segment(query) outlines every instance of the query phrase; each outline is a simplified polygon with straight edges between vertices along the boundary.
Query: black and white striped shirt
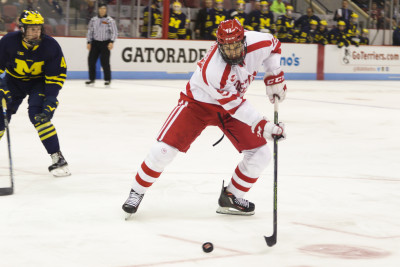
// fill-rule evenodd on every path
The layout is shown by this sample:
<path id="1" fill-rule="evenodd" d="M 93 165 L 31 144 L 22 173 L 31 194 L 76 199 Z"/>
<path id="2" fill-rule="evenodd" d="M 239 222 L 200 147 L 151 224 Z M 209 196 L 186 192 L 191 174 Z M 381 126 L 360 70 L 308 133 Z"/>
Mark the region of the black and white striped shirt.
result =
<path id="1" fill-rule="evenodd" d="M 94 16 L 90 21 L 88 26 L 87 41 L 89 44 L 93 41 L 104 41 L 109 40 L 112 42 L 114 42 L 118 35 L 118 30 L 116 26 L 115 20 L 111 17 L 109 16 L 104 17 Z"/>

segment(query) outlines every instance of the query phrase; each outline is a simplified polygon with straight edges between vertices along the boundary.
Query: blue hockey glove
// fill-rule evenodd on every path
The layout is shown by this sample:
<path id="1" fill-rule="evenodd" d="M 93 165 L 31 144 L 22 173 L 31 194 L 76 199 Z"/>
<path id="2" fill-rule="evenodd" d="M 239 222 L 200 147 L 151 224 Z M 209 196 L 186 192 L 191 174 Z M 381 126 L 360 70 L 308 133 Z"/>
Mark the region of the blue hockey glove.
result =
<path id="1" fill-rule="evenodd" d="M 43 103 L 43 112 L 35 115 L 35 121 L 43 123 L 45 123 L 51 120 L 58 105 L 58 101 L 56 97 L 52 96 L 48 96 L 50 97 L 46 97 Z"/>

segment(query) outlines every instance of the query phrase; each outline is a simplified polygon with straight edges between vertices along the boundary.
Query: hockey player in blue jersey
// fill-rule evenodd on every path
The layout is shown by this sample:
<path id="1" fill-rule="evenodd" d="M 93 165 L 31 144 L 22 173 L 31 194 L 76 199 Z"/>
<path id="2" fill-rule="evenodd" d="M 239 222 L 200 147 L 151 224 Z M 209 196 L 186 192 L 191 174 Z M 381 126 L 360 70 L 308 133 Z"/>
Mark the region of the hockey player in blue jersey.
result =
<path id="1" fill-rule="evenodd" d="M 60 90 L 63 86 L 66 76 L 67 66 L 61 48 L 55 39 L 43 33 L 43 29 L 44 19 L 38 11 L 24 11 L 19 18 L 20 26 L 20 31 L 12 32 L 5 35 L 0 41 L 0 73 L 2 78 L 0 78 L 0 99 L 5 98 L 8 103 L 7 116 L 9 121 L 12 115 L 16 113 L 20 105 L 26 96 L 28 96 L 28 109 L 29 119 L 36 129 L 40 139 L 52 159 L 52 163 L 48 169 L 55 176 L 66 176 L 70 175 L 68 165 L 61 152 L 56 130 L 51 121 L 59 102 L 57 98 Z M 0 120 L 0 138 L 4 135 L 5 127 L 2 113 Z"/>
<path id="2" fill-rule="evenodd" d="M 185 39 L 186 37 L 186 16 L 182 11 L 182 5 L 179 1 L 175 1 L 172 5 L 172 8 L 170 12 L 170 19 L 169 24 L 168 39 Z"/>

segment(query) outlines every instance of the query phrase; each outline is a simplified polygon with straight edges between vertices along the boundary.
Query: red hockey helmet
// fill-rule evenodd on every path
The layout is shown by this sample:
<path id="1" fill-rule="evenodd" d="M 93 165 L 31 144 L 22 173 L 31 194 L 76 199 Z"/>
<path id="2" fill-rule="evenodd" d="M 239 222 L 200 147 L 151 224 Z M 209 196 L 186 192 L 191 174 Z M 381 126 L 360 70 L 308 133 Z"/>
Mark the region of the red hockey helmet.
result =
<path id="1" fill-rule="evenodd" d="M 244 29 L 238 20 L 234 19 L 230 19 L 232 20 L 227 20 L 220 23 L 216 33 L 219 51 L 225 61 L 229 64 L 233 65 L 242 63 L 246 54 L 247 50 L 245 40 Z"/>
<path id="2" fill-rule="evenodd" d="M 216 34 L 218 43 L 221 44 L 227 44 L 242 41 L 244 38 L 244 29 L 243 27 L 237 19 L 232 19 L 230 20 L 226 20 L 221 22 L 218 27 Z"/>

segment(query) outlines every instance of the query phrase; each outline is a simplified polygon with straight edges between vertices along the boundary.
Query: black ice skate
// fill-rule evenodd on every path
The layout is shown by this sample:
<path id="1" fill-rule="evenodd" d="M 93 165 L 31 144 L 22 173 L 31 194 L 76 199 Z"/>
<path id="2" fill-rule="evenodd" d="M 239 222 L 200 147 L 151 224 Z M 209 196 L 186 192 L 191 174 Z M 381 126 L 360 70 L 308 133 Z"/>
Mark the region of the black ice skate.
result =
<path id="1" fill-rule="evenodd" d="M 68 164 L 60 151 L 52 154 L 51 155 L 51 156 L 53 164 L 49 166 L 49 172 L 50 172 L 56 177 L 60 177 L 67 176 L 71 175 L 71 174 L 68 168 Z"/>
<path id="2" fill-rule="evenodd" d="M 94 86 L 95 81 L 94 80 L 90 80 L 85 82 L 86 86 Z"/>
<path id="3" fill-rule="evenodd" d="M 104 87 L 108 87 L 106 88 L 110 87 L 110 85 L 111 81 L 105 81 L 104 85 L 106 86 Z"/>
<path id="4" fill-rule="evenodd" d="M 216 212 L 222 214 L 238 215 L 242 215 L 249 216 L 254 214 L 255 207 L 254 203 L 250 202 L 249 201 L 242 198 L 237 198 L 231 193 L 225 190 L 228 187 L 224 187 L 224 181 L 223 183 L 220 197 L 218 201 L 219 205 L 219 207 Z"/>
<path id="5" fill-rule="evenodd" d="M 144 194 L 139 194 L 132 189 L 131 190 L 128 198 L 123 205 L 122 208 L 127 214 L 126 219 L 130 219 L 129 218 L 134 212 L 135 214 L 144 196 Z"/>

